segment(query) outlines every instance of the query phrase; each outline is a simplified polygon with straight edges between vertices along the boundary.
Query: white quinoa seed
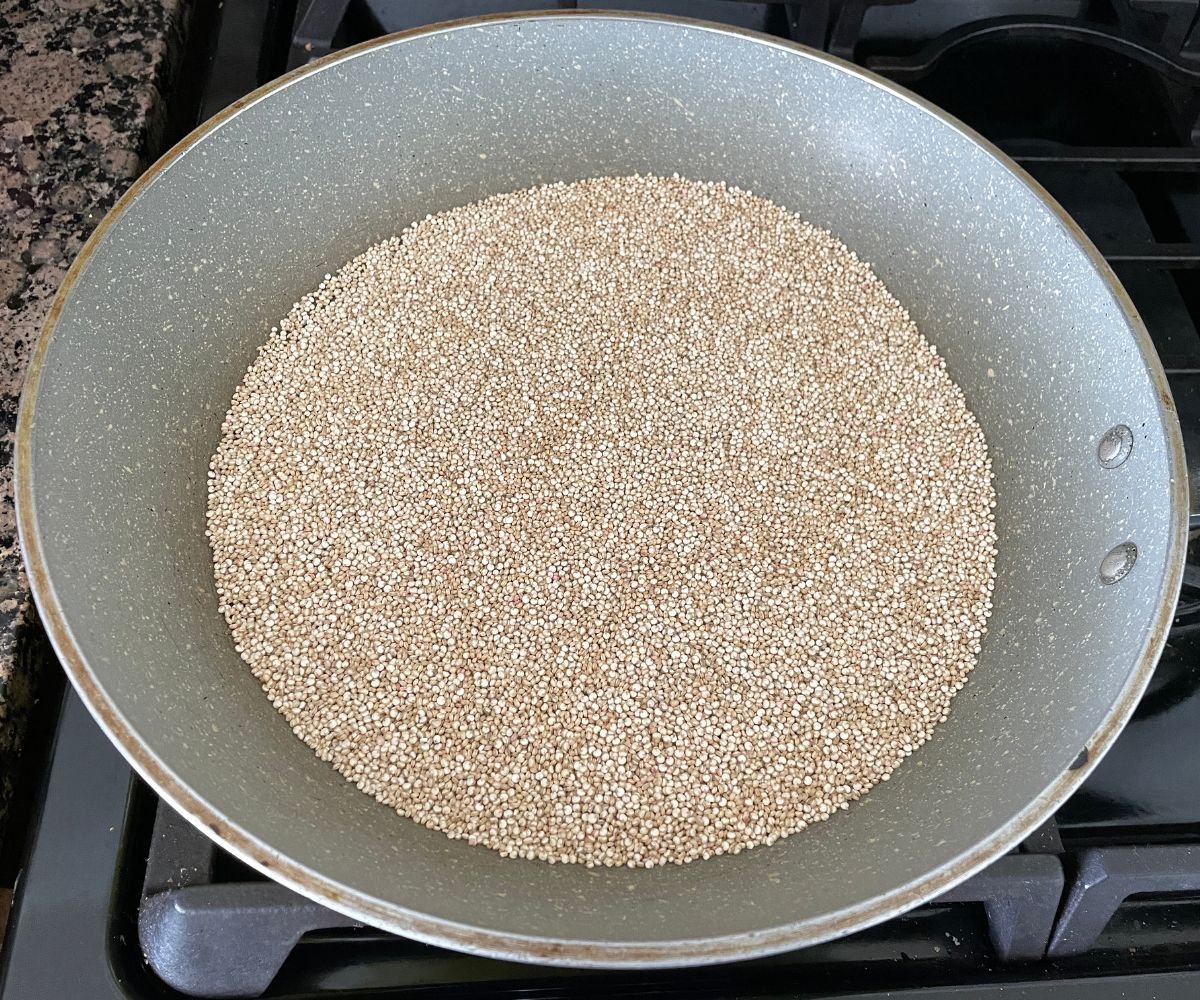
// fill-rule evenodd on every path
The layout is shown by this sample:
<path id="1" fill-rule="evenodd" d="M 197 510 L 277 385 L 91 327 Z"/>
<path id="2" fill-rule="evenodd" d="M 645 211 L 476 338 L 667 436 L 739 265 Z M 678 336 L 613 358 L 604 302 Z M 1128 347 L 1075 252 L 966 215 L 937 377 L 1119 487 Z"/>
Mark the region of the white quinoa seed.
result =
<path id="1" fill-rule="evenodd" d="M 639 176 L 543 185 L 428 217 L 360 255 L 298 302 L 265 344 L 234 397 L 209 474 L 208 526 L 220 604 L 239 651 L 298 736 L 361 789 L 418 822 L 509 856 L 598 865 L 654 866 L 737 852 L 796 833 L 860 797 L 931 736 L 976 661 L 991 606 L 995 558 L 994 495 L 984 437 L 938 355 L 868 266 L 834 238 L 774 204 L 724 184 Z"/>

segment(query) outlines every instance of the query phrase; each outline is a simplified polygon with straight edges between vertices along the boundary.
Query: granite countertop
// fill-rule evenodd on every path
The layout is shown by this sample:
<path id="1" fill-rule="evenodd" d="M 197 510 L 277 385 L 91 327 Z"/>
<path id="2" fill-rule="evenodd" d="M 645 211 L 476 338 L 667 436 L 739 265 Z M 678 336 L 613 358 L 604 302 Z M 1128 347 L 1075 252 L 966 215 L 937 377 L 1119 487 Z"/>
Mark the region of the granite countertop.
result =
<path id="1" fill-rule="evenodd" d="M 166 103 L 193 0 L 0 0 L 0 415 L 2 439 L 0 446 L 0 830 L 6 815 L 25 730 L 25 722 L 36 688 L 38 657 L 29 654 L 38 629 L 19 552 L 13 498 L 12 460 L 18 403 L 26 366 L 55 292 L 88 235 L 129 184 L 162 148 L 166 119 Z"/>

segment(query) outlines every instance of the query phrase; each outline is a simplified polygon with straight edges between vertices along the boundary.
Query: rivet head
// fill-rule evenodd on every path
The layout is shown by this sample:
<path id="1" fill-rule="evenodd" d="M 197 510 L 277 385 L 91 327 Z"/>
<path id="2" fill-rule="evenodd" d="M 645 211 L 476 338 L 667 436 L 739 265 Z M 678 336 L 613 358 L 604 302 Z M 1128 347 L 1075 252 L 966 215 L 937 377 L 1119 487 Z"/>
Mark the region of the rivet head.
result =
<path id="1" fill-rule="evenodd" d="M 1115 468 L 1123 464 L 1132 452 L 1134 440 L 1132 430 L 1124 424 L 1118 424 L 1108 430 L 1101 438 L 1097 448 L 1097 455 L 1100 465 L 1105 468 Z"/>
<path id="2" fill-rule="evenodd" d="M 1099 572 L 1100 582 L 1104 585 L 1111 585 L 1124 578 L 1132 568 L 1137 559 L 1138 553 L 1137 547 L 1131 542 L 1125 542 L 1112 549 L 1101 561 Z"/>

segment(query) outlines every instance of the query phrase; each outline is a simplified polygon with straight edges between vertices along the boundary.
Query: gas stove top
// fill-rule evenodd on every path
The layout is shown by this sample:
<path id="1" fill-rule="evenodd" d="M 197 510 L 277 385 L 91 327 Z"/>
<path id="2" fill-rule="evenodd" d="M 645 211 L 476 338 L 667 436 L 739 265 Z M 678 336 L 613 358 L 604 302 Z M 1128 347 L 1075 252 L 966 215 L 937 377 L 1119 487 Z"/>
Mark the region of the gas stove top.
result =
<path id="1" fill-rule="evenodd" d="M 849 938 L 767 959 L 704 970 L 611 973 L 541 968 L 463 956 L 363 928 L 250 872 L 192 829 L 135 777 L 48 662 L 42 724 L 54 740 L 27 756 L 41 770 L 0 969 L 0 996 L 7 1000 L 265 996 L 278 998 L 643 996 L 860 997 L 907 996 L 1105 998 L 1200 996 L 1200 691 L 1200 548 L 1192 548 L 1173 630 L 1147 693 L 1116 746 L 1056 816 L 1014 851 L 936 902 Z M 1111 262 L 1144 317 L 1169 375 L 1191 460 L 1193 542 L 1200 531 L 1200 0 L 813 0 L 787 4 L 641 1 L 606 5 L 702 17 L 789 37 L 864 64 L 935 101 L 1004 147 L 1062 202 Z M 289 67 L 369 37 L 443 19 L 510 9 L 502 0 L 243 0 L 198 8 L 191 59 L 207 67 L 176 96 L 202 119 Z M 575 6 L 525 0 L 513 10 Z"/>

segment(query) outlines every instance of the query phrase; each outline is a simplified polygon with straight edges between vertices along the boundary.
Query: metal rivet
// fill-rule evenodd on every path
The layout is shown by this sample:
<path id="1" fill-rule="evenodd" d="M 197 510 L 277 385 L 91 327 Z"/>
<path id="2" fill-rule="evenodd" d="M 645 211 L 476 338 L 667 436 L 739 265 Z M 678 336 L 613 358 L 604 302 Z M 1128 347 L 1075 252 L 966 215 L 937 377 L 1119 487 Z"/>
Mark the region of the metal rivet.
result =
<path id="1" fill-rule="evenodd" d="M 1127 575 L 1136 561 L 1138 554 L 1137 547 L 1131 542 L 1125 542 L 1112 549 L 1101 561 L 1099 572 L 1100 582 L 1104 585 L 1110 585 L 1116 583 Z"/>
<path id="2" fill-rule="evenodd" d="M 1134 440 L 1132 430 L 1124 424 L 1118 424 L 1108 430 L 1101 438 L 1097 448 L 1097 454 L 1100 465 L 1105 468 L 1115 468 L 1123 464 L 1132 452 Z"/>

